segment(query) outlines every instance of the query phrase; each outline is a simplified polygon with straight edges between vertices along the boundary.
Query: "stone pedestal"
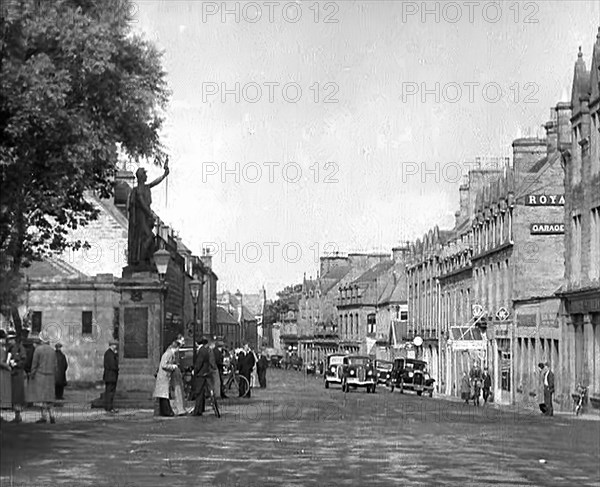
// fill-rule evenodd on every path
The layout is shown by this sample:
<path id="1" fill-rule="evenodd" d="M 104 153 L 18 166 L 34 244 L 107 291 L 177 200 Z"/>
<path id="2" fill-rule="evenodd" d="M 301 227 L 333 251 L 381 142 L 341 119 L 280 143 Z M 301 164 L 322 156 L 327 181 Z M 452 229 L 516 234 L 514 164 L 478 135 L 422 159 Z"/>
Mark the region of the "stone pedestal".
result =
<path id="1" fill-rule="evenodd" d="M 164 300 L 166 288 L 156 273 L 146 272 L 124 272 L 122 279 L 116 281 L 116 287 L 120 294 L 119 351 L 119 378 L 118 389 L 125 391 L 148 391 L 152 393 L 155 381 L 155 375 L 160 359 L 163 346 L 161 341 L 165 312 Z"/>

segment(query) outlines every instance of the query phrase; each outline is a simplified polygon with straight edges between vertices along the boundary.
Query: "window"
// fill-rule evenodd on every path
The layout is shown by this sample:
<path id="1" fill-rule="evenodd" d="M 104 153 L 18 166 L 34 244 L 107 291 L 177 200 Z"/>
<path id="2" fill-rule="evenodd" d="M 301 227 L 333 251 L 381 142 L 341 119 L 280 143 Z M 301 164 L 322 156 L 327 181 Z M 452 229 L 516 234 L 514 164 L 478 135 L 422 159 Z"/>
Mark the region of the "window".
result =
<path id="1" fill-rule="evenodd" d="M 571 270 L 572 280 L 576 282 L 580 281 L 581 275 L 582 246 L 581 223 L 581 215 L 575 215 L 572 220 L 572 241 L 571 264 Z"/>
<path id="2" fill-rule="evenodd" d="M 581 127 L 574 127 L 573 132 L 573 154 L 572 175 L 571 184 L 574 185 L 579 184 L 581 180 L 582 148 L 579 142 L 581 141 Z"/>
<path id="3" fill-rule="evenodd" d="M 367 333 L 370 334 L 374 334 L 376 329 L 376 313 L 372 313 L 367 316 Z"/>
<path id="4" fill-rule="evenodd" d="M 38 334 L 41 332 L 42 326 L 42 312 L 40 311 L 35 311 L 32 313 L 31 332 L 33 334 Z"/>
<path id="5" fill-rule="evenodd" d="M 589 276 L 590 280 L 596 280 L 600 279 L 600 207 L 596 207 L 591 210 L 590 221 L 590 261 Z"/>
<path id="6" fill-rule="evenodd" d="M 400 320 L 405 321 L 409 320 L 408 319 L 408 312 L 407 310 L 404 310 L 400 311 Z"/>
<path id="7" fill-rule="evenodd" d="M 82 335 L 91 335 L 92 333 L 92 312 L 90 311 L 83 311 L 82 314 Z"/>

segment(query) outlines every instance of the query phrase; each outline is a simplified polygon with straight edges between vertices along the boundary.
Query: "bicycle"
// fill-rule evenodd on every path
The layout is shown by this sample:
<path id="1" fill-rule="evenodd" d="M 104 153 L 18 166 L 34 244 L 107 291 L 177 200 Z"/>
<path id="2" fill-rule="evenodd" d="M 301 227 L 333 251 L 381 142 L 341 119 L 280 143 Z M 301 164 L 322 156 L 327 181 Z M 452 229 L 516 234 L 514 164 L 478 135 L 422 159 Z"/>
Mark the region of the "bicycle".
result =
<path id="1" fill-rule="evenodd" d="M 588 387 L 583 386 L 579 382 L 576 387 L 576 392 L 572 396 L 574 403 L 574 412 L 576 416 L 583 412 L 583 406 L 587 399 Z"/>
<path id="2" fill-rule="evenodd" d="M 224 374 L 223 379 L 223 387 L 225 391 L 229 394 L 239 393 L 241 387 L 243 387 L 244 395 L 243 393 L 242 397 L 246 397 L 250 390 L 250 385 L 248 380 L 238 372 L 234 370 L 230 370 L 227 374 Z"/>

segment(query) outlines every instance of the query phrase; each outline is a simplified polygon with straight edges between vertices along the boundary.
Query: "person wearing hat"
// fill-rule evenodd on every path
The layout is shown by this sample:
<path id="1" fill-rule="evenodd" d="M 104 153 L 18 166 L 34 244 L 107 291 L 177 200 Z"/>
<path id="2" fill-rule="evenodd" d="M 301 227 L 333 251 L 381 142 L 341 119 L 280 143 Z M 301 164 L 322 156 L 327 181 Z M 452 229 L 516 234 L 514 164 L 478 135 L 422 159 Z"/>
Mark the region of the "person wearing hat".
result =
<path id="1" fill-rule="evenodd" d="M 8 352 L 6 344 L 6 332 L 0 329 L 0 409 L 12 409 L 11 373 L 11 368 L 8 362 Z M 4 421 L 0 416 L 0 421 L 4 422 Z"/>
<path id="2" fill-rule="evenodd" d="M 221 399 L 229 398 L 225 393 L 223 381 L 223 376 L 224 358 L 223 351 L 224 343 L 221 341 L 217 341 L 214 348 L 214 355 L 217 368 L 218 378 L 218 387 L 215 380 L 215 393 L 219 394 Z"/>
<path id="3" fill-rule="evenodd" d="M 18 423 L 22 422 L 21 413 L 26 404 L 25 389 L 25 363 L 27 359 L 27 352 L 21 342 L 17 340 L 17 334 L 13 331 L 9 331 L 6 338 L 8 353 L 7 362 L 11 368 L 11 391 L 12 407 L 15 414 L 14 423 Z"/>
<path id="4" fill-rule="evenodd" d="M 65 355 L 62 351 L 62 344 L 58 342 L 55 346 L 56 354 L 56 358 L 57 364 L 55 376 L 55 399 L 59 400 L 63 400 L 64 388 L 67 386 L 66 373 L 68 367 L 68 363 L 67 359 Z"/>
<path id="5" fill-rule="evenodd" d="M 50 423 L 54 424 L 56 422 L 52 406 L 54 399 L 55 390 L 56 356 L 55 350 L 51 347 L 47 338 L 41 337 L 35 345 L 30 376 L 30 383 L 32 392 L 32 396 L 28 400 L 33 403 L 39 403 L 41 408 L 41 417 L 36 423 L 46 423 L 49 417 Z"/>
<path id="6" fill-rule="evenodd" d="M 105 391 L 104 395 L 105 403 L 105 411 L 112 413 L 118 412 L 114 408 L 114 399 L 118 379 L 119 369 L 117 348 L 119 343 L 115 340 L 111 340 L 109 343 L 109 347 L 104 355 L 104 369 L 103 380 L 105 384 Z"/>

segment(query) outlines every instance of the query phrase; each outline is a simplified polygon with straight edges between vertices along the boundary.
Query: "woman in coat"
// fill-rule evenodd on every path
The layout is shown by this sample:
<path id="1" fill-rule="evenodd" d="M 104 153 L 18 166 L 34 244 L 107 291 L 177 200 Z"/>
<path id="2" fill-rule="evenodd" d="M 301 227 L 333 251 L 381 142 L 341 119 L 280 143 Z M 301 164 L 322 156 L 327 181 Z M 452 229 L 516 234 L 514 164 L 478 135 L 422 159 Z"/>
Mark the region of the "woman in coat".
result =
<path id="1" fill-rule="evenodd" d="M 8 351 L 8 362 L 11 368 L 11 391 L 12 405 L 15 415 L 13 422 L 18 423 L 22 422 L 21 413 L 26 404 L 25 383 L 25 365 L 27 358 L 27 352 L 22 344 L 18 342 L 16 333 L 13 331 L 8 333 L 6 338 Z"/>
<path id="2" fill-rule="evenodd" d="M 4 330 L 0 330 L 0 409 L 12 409 L 11 371 L 11 367 L 8 363 L 8 350 L 5 342 L 6 334 Z M 0 417 L 1 422 L 3 421 Z"/>
<path id="3" fill-rule="evenodd" d="M 465 371 L 461 380 L 461 399 L 462 399 L 467 403 L 468 403 L 471 396 L 471 386 L 469 377 L 466 371 Z"/>
<path id="4" fill-rule="evenodd" d="M 36 422 L 41 423 L 46 423 L 49 415 L 50 423 L 55 423 L 55 417 L 52 409 L 52 405 L 55 397 L 55 385 L 56 355 L 55 351 L 49 344 L 47 340 L 39 340 L 35 345 L 30 376 L 30 382 L 32 393 L 32 397 L 28 398 L 30 402 L 39 403 L 41 408 L 41 419 Z"/>
<path id="5" fill-rule="evenodd" d="M 169 346 L 162 356 L 156 377 L 156 382 L 153 397 L 159 399 L 159 412 L 160 416 L 165 416 L 169 417 L 176 416 L 169 401 L 170 395 L 171 378 L 174 371 L 178 368 L 177 361 L 177 355 L 180 344 L 179 338 Z"/>

